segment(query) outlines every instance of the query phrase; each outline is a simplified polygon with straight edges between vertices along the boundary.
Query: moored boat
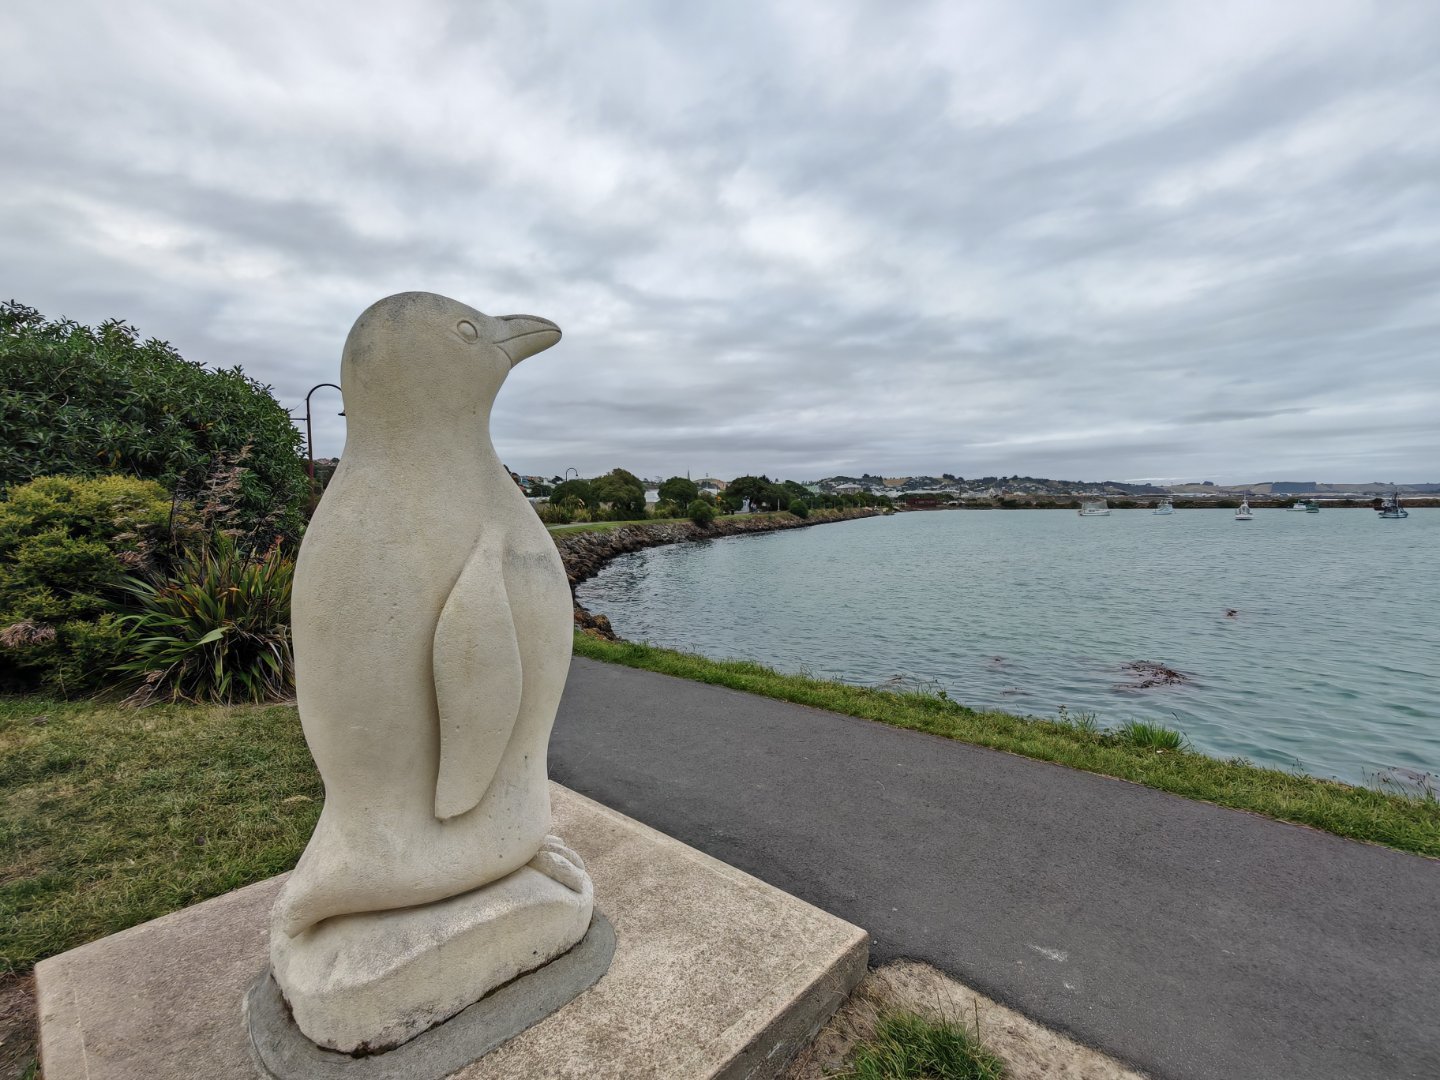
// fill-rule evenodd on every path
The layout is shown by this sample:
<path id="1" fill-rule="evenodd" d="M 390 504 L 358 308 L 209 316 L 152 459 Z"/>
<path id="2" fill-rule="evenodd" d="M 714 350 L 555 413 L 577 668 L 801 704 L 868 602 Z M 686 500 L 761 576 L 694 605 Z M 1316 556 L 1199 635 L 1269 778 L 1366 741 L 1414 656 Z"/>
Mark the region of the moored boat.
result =
<path id="1" fill-rule="evenodd" d="M 1174 510 L 1172 498 L 1166 497 L 1160 500 L 1151 513 L 1158 515 L 1168 515 L 1173 514 Z"/>
<path id="2" fill-rule="evenodd" d="M 1398 487 L 1377 507 L 1379 519 L 1401 519 L 1408 518 L 1408 511 L 1403 508 L 1398 498 Z"/>
<path id="3" fill-rule="evenodd" d="M 1084 499 L 1078 511 L 1078 515 L 1082 517 L 1089 517 L 1110 516 L 1111 512 L 1105 499 Z"/>
<path id="4" fill-rule="evenodd" d="M 1243 501 L 1236 510 L 1234 517 L 1236 521 L 1251 521 L 1254 517 L 1253 513 L 1248 503 L 1248 496 L 1241 500 Z"/>

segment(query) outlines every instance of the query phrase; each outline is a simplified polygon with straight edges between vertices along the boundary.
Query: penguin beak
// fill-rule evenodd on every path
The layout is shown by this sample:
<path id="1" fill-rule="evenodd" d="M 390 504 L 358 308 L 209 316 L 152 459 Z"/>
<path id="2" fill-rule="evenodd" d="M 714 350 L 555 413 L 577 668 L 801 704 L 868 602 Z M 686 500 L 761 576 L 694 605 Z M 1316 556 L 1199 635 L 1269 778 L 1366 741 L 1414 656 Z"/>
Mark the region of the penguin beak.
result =
<path id="1" fill-rule="evenodd" d="M 506 326 L 507 336 L 496 342 L 509 358 L 512 368 L 523 360 L 552 346 L 561 339 L 561 332 L 558 326 L 549 320 L 529 315 L 511 315 L 500 319 Z"/>

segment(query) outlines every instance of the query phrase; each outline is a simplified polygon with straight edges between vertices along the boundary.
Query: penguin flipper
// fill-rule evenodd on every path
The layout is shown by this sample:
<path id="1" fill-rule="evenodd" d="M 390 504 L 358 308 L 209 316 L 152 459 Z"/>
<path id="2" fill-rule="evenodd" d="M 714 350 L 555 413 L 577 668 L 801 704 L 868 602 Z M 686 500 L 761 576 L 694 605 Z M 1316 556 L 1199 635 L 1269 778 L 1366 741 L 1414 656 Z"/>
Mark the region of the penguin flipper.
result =
<path id="1" fill-rule="evenodd" d="M 440 724 L 440 749 L 434 813 L 439 820 L 447 820 L 471 810 L 481 801 L 497 772 L 519 713 L 522 691 L 521 661 L 514 621 L 495 553 L 477 549 L 462 571 L 442 609 L 434 634 L 432 666 Z"/>

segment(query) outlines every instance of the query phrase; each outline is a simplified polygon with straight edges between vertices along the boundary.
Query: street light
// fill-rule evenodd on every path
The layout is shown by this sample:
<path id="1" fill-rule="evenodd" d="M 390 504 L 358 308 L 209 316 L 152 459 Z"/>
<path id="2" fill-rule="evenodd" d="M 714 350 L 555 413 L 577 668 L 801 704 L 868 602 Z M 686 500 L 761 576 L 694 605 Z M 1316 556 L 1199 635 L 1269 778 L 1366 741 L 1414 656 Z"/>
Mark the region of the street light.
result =
<path id="1" fill-rule="evenodd" d="M 311 407 L 310 400 L 313 393 L 320 388 L 329 387 L 341 390 L 339 385 L 331 383 L 321 383 L 311 388 L 305 397 L 307 454 L 308 462 L 308 474 L 313 488 L 314 476 L 314 465 L 313 442 L 311 419 Z M 341 411 L 338 415 L 345 416 L 345 412 Z"/>
<path id="2" fill-rule="evenodd" d="M 574 472 L 576 475 L 576 479 L 578 479 L 578 468 L 570 467 L 565 470 L 564 479 L 568 481 L 570 472 Z"/>

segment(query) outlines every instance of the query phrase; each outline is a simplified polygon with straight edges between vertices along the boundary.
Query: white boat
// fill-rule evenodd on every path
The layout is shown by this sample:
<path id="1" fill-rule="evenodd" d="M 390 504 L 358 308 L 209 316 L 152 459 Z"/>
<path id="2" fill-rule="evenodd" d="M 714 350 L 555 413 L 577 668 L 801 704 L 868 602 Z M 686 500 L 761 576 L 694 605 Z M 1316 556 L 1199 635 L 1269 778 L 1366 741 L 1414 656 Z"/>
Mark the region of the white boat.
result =
<path id="1" fill-rule="evenodd" d="M 1078 511 L 1079 516 L 1088 517 L 1109 516 L 1111 511 L 1104 499 L 1084 499 Z"/>
<path id="2" fill-rule="evenodd" d="M 1408 518 L 1408 512 L 1401 505 L 1398 498 L 1398 488 L 1377 508 L 1379 519 L 1403 519 Z"/>
<path id="3" fill-rule="evenodd" d="M 1250 521 L 1254 519 L 1253 513 L 1248 503 L 1248 496 L 1242 500 L 1235 513 L 1234 517 L 1236 521 Z"/>
<path id="4" fill-rule="evenodd" d="M 1173 502 L 1171 498 L 1167 497 L 1161 500 L 1151 512 L 1156 515 L 1168 515 L 1173 514 L 1174 510 Z"/>
<path id="5" fill-rule="evenodd" d="M 1306 513 L 1310 512 L 1310 504 L 1305 500 L 1298 500 L 1287 508 L 1288 512 L 1293 512 Z"/>

